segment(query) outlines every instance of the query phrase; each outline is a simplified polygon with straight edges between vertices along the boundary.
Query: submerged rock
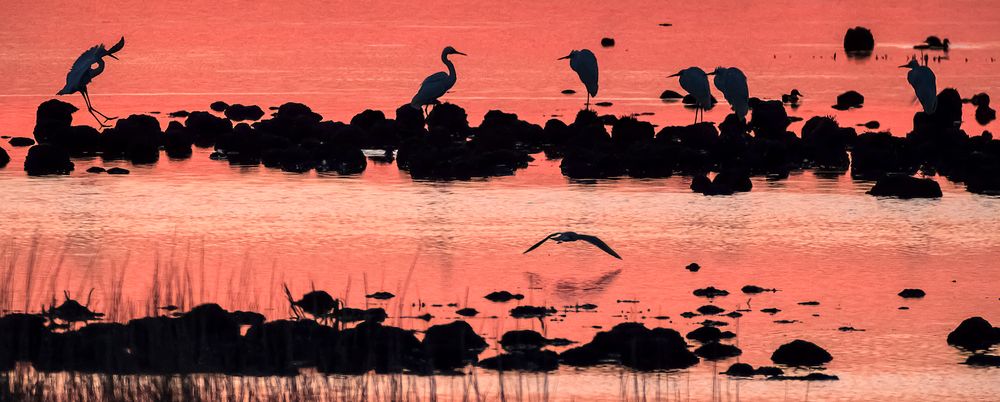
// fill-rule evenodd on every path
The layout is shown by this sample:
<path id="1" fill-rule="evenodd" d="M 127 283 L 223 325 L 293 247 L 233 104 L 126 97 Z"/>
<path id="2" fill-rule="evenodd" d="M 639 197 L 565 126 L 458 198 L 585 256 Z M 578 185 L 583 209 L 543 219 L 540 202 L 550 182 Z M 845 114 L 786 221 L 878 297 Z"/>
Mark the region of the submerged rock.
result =
<path id="1" fill-rule="evenodd" d="M 475 333 L 471 326 L 464 321 L 455 321 L 448 324 L 431 326 L 426 332 L 422 344 L 435 370 L 453 370 L 463 367 L 467 364 L 477 362 L 479 354 L 489 346 L 482 337 Z"/>
<path id="2" fill-rule="evenodd" d="M 827 351 L 813 343 L 802 340 L 795 340 L 780 346 L 772 355 L 771 359 L 774 363 L 792 366 L 818 366 L 827 363 L 833 359 Z"/>
<path id="3" fill-rule="evenodd" d="M 736 346 L 716 342 L 712 342 L 703 345 L 694 351 L 695 354 L 707 360 L 720 360 L 741 355 L 742 351 Z"/>
<path id="4" fill-rule="evenodd" d="M 866 193 L 875 196 L 894 197 L 903 199 L 922 198 L 939 198 L 943 195 L 939 184 L 932 179 L 926 178 L 918 178 L 900 175 L 892 175 L 878 180 L 875 185 Z"/>
<path id="5" fill-rule="evenodd" d="M 224 115 L 229 119 L 235 121 L 255 121 L 261 119 L 265 113 L 259 106 L 255 105 L 246 106 L 241 104 L 233 104 L 224 110 Z"/>
<path id="6" fill-rule="evenodd" d="M 904 289 L 898 293 L 898 296 L 905 298 L 923 298 L 927 294 L 923 290 L 919 289 Z"/>
<path id="7" fill-rule="evenodd" d="M 521 300 L 525 297 L 521 294 L 514 294 L 505 290 L 500 291 L 495 291 L 488 294 L 483 297 L 488 300 L 494 302 L 507 302 L 511 300 Z"/>
<path id="8" fill-rule="evenodd" d="M 859 93 L 859 92 L 851 90 L 843 93 L 837 96 L 837 103 L 831 107 L 835 109 L 840 110 L 845 110 L 862 107 L 864 102 L 864 96 Z"/>
<path id="9" fill-rule="evenodd" d="M 1000 343 L 1000 328 L 995 328 L 986 320 L 981 317 L 973 317 L 965 320 L 954 330 L 948 334 L 947 340 L 948 344 L 972 351 L 988 349 L 994 345 Z"/>
<path id="10" fill-rule="evenodd" d="M 848 29 L 844 37 L 843 44 L 845 52 L 854 53 L 859 52 L 870 53 L 874 48 L 875 44 L 873 34 L 868 28 L 859 26 Z"/>
<path id="11" fill-rule="evenodd" d="M 964 364 L 976 366 L 1000 367 L 1000 356 L 991 355 L 983 354 L 975 354 L 968 357 Z"/>
<path id="12" fill-rule="evenodd" d="M 483 368 L 501 371 L 528 371 L 532 372 L 543 371 L 552 371 L 557 369 L 559 364 L 559 357 L 555 352 L 546 350 L 527 350 L 513 353 L 507 353 L 482 360 L 478 365 Z"/>
<path id="13" fill-rule="evenodd" d="M 34 139 L 23 137 L 13 137 L 7 142 L 13 147 L 26 147 L 34 145 L 36 143 Z"/>
<path id="14" fill-rule="evenodd" d="M 726 296 L 730 293 L 728 291 L 720 289 L 710 286 L 711 287 L 697 289 L 693 291 L 693 295 L 700 297 L 712 298 Z"/>
<path id="15" fill-rule="evenodd" d="M 651 330 L 639 323 L 625 323 L 617 325 L 609 331 L 598 332 L 590 343 L 564 351 L 559 357 L 563 363 L 576 366 L 590 366 L 606 362 L 613 362 L 638 370 L 684 369 L 698 363 L 698 357 L 687 349 L 687 345 L 679 333 L 671 329 L 657 328 Z"/>

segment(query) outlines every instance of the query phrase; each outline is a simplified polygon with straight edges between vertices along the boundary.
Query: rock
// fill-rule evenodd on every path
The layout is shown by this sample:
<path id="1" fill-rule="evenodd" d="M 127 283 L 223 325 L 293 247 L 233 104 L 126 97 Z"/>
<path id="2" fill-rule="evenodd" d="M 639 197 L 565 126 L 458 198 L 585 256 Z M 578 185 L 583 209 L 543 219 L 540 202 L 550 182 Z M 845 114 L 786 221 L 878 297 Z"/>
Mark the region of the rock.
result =
<path id="1" fill-rule="evenodd" d="M 125 175 L 130 174 L 130 171 L 126 169 L 118 167 L 114 167 L 106 170 L 107 174 L 112 175 Z"/>
<path id="2" fill-rule="evenodd" d="M 714 305 L 703 305 L 696 310 L 703 315 L 716 315 L 725 312 L 725 310 L 721 308 Z"/>
<path id="3" fill-rule="evenodd" d="M 811 381 L 836 381 L 840 379 L 835 375 L 831 375 L 820 373 L 811 373 L 803 376 L 790 376 L 780 375 L 774 376 L 767 378 L 770 380 L 788 380 Z"/>
<path id="4" fill-rule="evenodd" d="M 45 327 L 45 319 L 38 315 L 17 313 L 11 313 L 0 317 L 0 369 L 13 370 L 17 361 L 31 361 L 38 357 L 40 346 L 48 331 Z"/>
<path id="5" fill-rule="evenodd" d="M 170 121 L 164 133 L 164 148 L 166 153 L 169 158 L 178 159 L 182 159 L 189 158 L 192 154 L 192 147 L 195 141 L 194 135 L 182 124 L 177 121 Z"/>
<path id="6" fill-rule="evenodd" d="M 965 362 L 968 365 L 979 366 L 996 367 L 1000 367 L 1000 356 L 991 355 L 983 354 L 976 354 L 969 356 Z"/>
<path id="7" fill-rule="evenodd" d="M 717 189 L 727 189 L 727 191 L 731 190 L 733 192 L 747 192 L 751 191 L 753 186 L 748 172 L 738 170 L 731 169 L 727 170 L 724 170 L 716 175 L 711 184 Z"/>
<path id="8" fill-rule="evenodd" d="M 909 175 L 915 174 L 921 163 L 911 142 L 906 138 L 896 137 L 888 132 L 870 132 L 859 135 L 851 148 L 851 176 L 856 179 L 871 179 L 875 180 L 883 178 L 886 174 Z"/>
<path id="9" fill-rule="evenodd" d="M 854 108 L 862 108 L 864 101 L 864 96 L 856 91 L 851 90 L 837 96 L 837 103 L 831 107 L 835 109 L 840 110 L 846 110 Z"/>
<path id="10" fill-rule="evenodd" d="M 696 193 L 700 193 L 707 196 L 728 195 L 732 195 L 735 191 L 726 185 L 727 184 L 721 182 L 717 184 L 709 179 L 707 176 L 702 175 L 700 176 L 696 176 L 692 178 L 691 190 Z"/>
<path id="11" fill-rule="evenodd" d="M 135 164 L 157 163 L 160 153 L 160 148 L 164 141 L 159 122 L 155 117 L 147 115 L 131 115 L 126 118 L 117 120 L 114 129 L 106 129 L 101 138 L 102 159 L 113 159 L 124 158 Z"/>
<path id="12" fill-rule="evenodd" d="M 426 370 L 429 365 L 424 345 L 409 331 L 394 327 L 386 326 L 376 322 L 366 321 L 354 327 L 341 331 L 336 342 L 323 348 L 317 370 L 323 373 L 350 374 L 363 374 L 373 370 L 378 374 L 401 373 L 408 370 L 420 372 Z"/>
<path id="13" fill-rule="evenodd" d="M 210 109 L 217 112 L 223 112 L 227 110 L 229 106 L 227 103 L 220 101 L 216 101 L 210 104 Z"/>
<path id="14" fill-rule="evenodd" d="M 854 142 L 857 134 L 853 128 L 845 127 L 840 127 L 836 120 L 831 117 L 818 116 L 809 119 L 803 126 L 801 133 L 805 156 L 810 162 L 811 167 L 824 170 L 845 171 L 850 167 L 850 159 L 847 152 L 847 147 Z"/>
<path id="15" fill-rule="evenodd" d="M 927 294 L 923 290 L 919 289 L 904 289 L 898 293 L 899 296 L 905 298 L 923 298 Z"/>
<path id="16" fill-rule="evenodd" d="M 233 124 L 229 119 L 217 117 L 207 112 L 200 111 L 196 111 L 191 113 L 186 119 L 184 125 L 190 134 L 194 139 L 194 145 L 204 148 L 214 146 L 218 138 L 233 131 Z"/>
<path id="17" fill-rule="evenodd" d="M 477 310 L 473 308 L 463 308 L 456 311 L 456 314 L 466 317 L 473 317 L 479 314 L 478 310 Z"/>
<path id="18" fill-rule="evenodd" d="M 723 339 L 723 332 L 714 326 L 702 326 L 686 334 L 686 338 L 697 341 L 704 344 L 705 343 L 717 342 Z"/>
<path id="19" fill-rule="evenodd" d="M 780 346 L 772 355 L 771 360 L 777 364 L 783 364 L 789 366 L 818 366 L 827 363 L 833 359 L 827 351 L 813 343 L 802 340 L 795 340 Z"/>
<path id="20" fill-rule="evenodd" d="M 760 375 L 770 377 L 783 375 L 783 370 L 777 367 L 769 366 L 761 366 L 756 369 L 755 372 L 756 375 Z"/>
<path id="21" fill-rule="evenodd" d="M 241 104 L 233 104 L 226 108 L 225 107 L 224 113 L 227 118 L 233 121 L 255 121 L 261 119 L 265 113 L 259 106 L 255 105 L 246 106 Z"/>
<path id="22" fill-rule="evenodd" d="M 13 137 L 8 141 L 11 146 L 16 147 L 26 147 L 30 146 L 35 145 L 35 140 L 30 138 L 22 137 Z"/>
<path id="23" fill-rule="evenodd" d="M 743 377 L 750 377 L 755 375 L 755 370 L 751 365 L 744 363 L 734 363 L 724 372 L 722 373 L 730 376 Z"/>
<path id="24" fill-rule="evenodd" d="M 39 144 L 30 148 L 25 159 L 24 165 L 24 169 L 29 176 L 52 175 L 67 175 L 74 170 L 74 163 L 70 161 L 69 154 L 62 148 L 57 146 L 46 144 Z"/>
<path id="25" fill-rule="evenodd" d="M 1000 328 L 995 328 L 986 320 L 981 317 L 973 317 L 965 320 L 954 330 L 950 332 L 947 338 L 948 344 L 972 351 L 987 349 L 996 344 L 1000 343 Z"/>
<path id="26" fill-rule="evenodd" d="M 528 330 L 516 330 L 506 332 L 498 342 L 506 351 L 511 352 L 530 350 L 538 350 L 547 345 L 549 341 L 536 331 Z"/>
<path id="27" fill-rule="evenodd" d="M 848 29 L 845 35 L 843 44 L 845 52 L 852 53 L 870 53 L 874 48 L 874 38 L 872 32 L 867 28 L 859 26 L 857 27 Z"/>
<path id="28" fill-rule="evenodd" d="M 774 308 L 766 308 L 759 310 L 762 312 L 773 315 L 781 311 L 780 309 Z"/>
<path id="29" fill-rule="evenodd" d="M 489 346 L 482 337 L 475 333 L 471 326 L 463 321 L 455 321 L 449 324 L 433 326 L 427 329 L 422 345 L 430 359 L 434 370 L 451 370 L 463 367 L 467 364 L 478 362 L 478 355 Z"/>
<path id="30" fill-rule="evenodd" d="M 557 313 L 556 309 L 551 307 L 533 306 L 529 306 L 519 306 L 510 310 L 510 315 L 515 318 L 541 318 Z"/>
<path id="31" fill-rule="evenodd" d="M 691 263 L 684 268 L 692 272 L 698 272 L 701 268 L 699 264 L 695 263 Z"/>
<path id="32" fill-rule="evenodd" d="M 804 302 L 800 302 L 796 303 L 799 305 L 808 306 L 815 306 L 820 305 L 820 302 L 818 301 L 802 301 Z"/>
<path id="33" fill-rule="evenodd" d="M 597 333 L 591 342 L 579 347 L 568 350 L 559 357 L 566 365 L 589 366 L 605 361 L 612 361 L 637 370 L 658 370 L 687 368 L 697 363 L 698 359 L 688 348 L 679 333 L 670 329 L 658 328 L 650 330 L 638 323 L 623 323 L 617 325 L 609 331 Z"/>
<path id="34" fill-rule="evenodd" d="M 504 290 L 501 291 L 495 291 L 490 293 L 485 296 L 486 299 L 493 302 L 507 302 L 511 300 L 521 300 L 525 298 L 522 294 L 514 294 Z"/>
<path id="35" fill-rule="evenodd" d="M 102 167 L 96 166 L 92 166 L 86 170 L 87 173 L 91 173 L 95 174 L 104 173 L 106 172 L 106 169 Z"/>
<path id="36" fill-rule="evenodd" d="M 711 298 L 725 296 L 729 294 L 729 292 L 724 290 L 718 289 L 714 287 L 710 286 L 711 287 L 697 289 L 693 291 L 693 295 L 698 297 L 702 297 Z"/>
<path id="37" fill-rule="evenodd" d="M 773 139 L 783 137 L 790 122 L 784 104 L 779 100 L 770 100 L 768 101 L 762 101 L 753 105 L 751 118 L 749 124 L 756 135 L 762 139 Z"/>
<path id="38" fill-rule="evenodd" d="M 746 285 L 740 289 L 744 294 L 757 294 L 765 292 L 777 292 L 777 289 L 773 289 L 763 288 L 759 286 L 753 285 Z"/>
<path id="39" fill-rule="evenodd" d="M 185 118 L 189 116 L 190 114 L 191 113 L 185 110 L 178 110 L 180 111 L 176 111 L 169 113 L 168 112 L 168 117 L 173 118 Z"/>
<path id="40" fill-rule="evenodd" d="M 609 37 L 605 37 L 601 39 L 601 46 L 604 47 L 614 47 L 615 45 L 615 40 Z"/>
<path id="41" fill-rule="evenodd" d="M 660 94 L 660 99 L 665 100 L 680 100 L 684 98 L 685 97 L 681 94 L 675 91 L 671 90 L 665 90 Z"/>
<path id="42" fill-rule="evenodd" d="M 70 129 L 72 122 L 72 114 L 79 110 L 75 106 L 69 103 L 54 99 L 51 99 L 40 104 L 36 112 L 36 121 L 33 133 L 35 140 L 39 143 L 47 143 L 65 145 L 70 139 Z"/>
<path id="43" fill-rule="evenodd" d="M 2 148 L 0 148 L 0 168 L 4 168 L 10 161 L 10 157 L 6 150 Z"/>
<path id="44" fill-rule="evenodd" d="M 874 196 L 893 197 L 905 199 L 918 198 L 937 198 L 942 197 L 942 192 L 939 184 L 932 179 L 926 178 L 916 178 L 908 176 L 898 175 L 887 176 L 877 181 L 875 185 L 866 193 Z"/>
<path id="45" fill-rule="evenodd" d="M 480 367 L 492 370 L 505 371 L 527 371 L 531 372 L 546 371 L 552 371 L 558 369 L 559 357 L 555 352 L 546 350 L 541 351 L 537 350 L 530 350 L 521 352 L 503 354 L 482 360 L 479 364 Z"/>
<path id="46" fill-rule="evenodd" d="M 571 95 L 576 94 L 576 91 L 572 89 L 566 89 L 561 91 L 561 93 L 565 95 Z"/>
<path id="47" fill-rule="evenodd" d="M 389 292 L 388 292 L 381 291 L 366 295 L 366 298 L 369 298 L 379 300 L 387 300 L 391 299 L 395 297 L 395 295 Z"/>
<path id="48" fill-rule="evenodd" d="M 694 353 L 699 356 L 708 360 L 720 360 L 741 355 L 742 351 L 738 347 L 731 345 L 714 342 L 705 344 L 695 350 Z"/>

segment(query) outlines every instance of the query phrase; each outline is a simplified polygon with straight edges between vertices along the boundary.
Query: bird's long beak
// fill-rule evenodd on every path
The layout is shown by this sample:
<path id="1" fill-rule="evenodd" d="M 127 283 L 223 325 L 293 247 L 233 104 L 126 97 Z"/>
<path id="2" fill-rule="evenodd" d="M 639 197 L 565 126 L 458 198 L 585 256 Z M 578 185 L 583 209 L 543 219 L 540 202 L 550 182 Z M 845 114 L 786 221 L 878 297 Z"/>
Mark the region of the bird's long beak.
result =
<path id="1" fill-rule="evenodd" d="M 667 77 L 669 78 L 673 77 L 677 77 L 681 74 L 679 72 L 674 74 L 673 74 Z"/>
<path id="2" fill-rule="evenodd" d="M 903 65 L 897 66 L 900 68 L 905 68 L 909 67 L 908 63 L 907 65 Z"/>
<path id="3" fill-rule="evenodd" d="M 460 55 L 467 56 L 467 54 L 460 52 L 456 51 L 454 54 Z"/>
<path id="4" fill-rule="evenodd" d="M 121 60 L 112 54 L 108 54 L 107 56 L 116 60 Z"/>
<path id="5" fill-rule="evenodd" d="M 572 54 L 556 59 L 558 60 L 562 60 L 571 58 L 571 56 Z"/>

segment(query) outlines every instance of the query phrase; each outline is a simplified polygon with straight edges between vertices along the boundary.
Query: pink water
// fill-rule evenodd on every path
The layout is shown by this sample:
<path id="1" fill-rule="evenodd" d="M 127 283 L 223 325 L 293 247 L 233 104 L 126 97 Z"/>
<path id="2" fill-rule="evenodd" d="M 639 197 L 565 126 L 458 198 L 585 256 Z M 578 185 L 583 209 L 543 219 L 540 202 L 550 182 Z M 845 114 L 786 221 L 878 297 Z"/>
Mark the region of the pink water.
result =
<path id="1" fill-rule="evenodd" d="M 357 177 L 288 174 L 262 168 L 233 168 L 198 150 L 190 161 L 163 160 L 154 167 L 128 166 L 131 176 L 87 175 L 83 169 L 101 160 L 77 160 L 78 171 L 67 177 L 28 178 L 20 169 L 26 151 L 3 144 L 14 160 L 0 172 L 0 264 L 16 266 L 12 309 L 34 308 L 65 288 L 77 296 L 94 287 L 94 309 L 109 309 L 113 278 L 122 271 L 129 314 L 145 314 L 155 269 L 170 279 L 190 273 L 191 302 L 214 301 L 233 308 L 255 308 L 273 317 L 284 316 L 280 283 L 301 293 L 315 286 L 362 306 L 363 294 L 386 289 L 399 297 L 384 305 L 393 317 L 421 314 L 410 303 L 458 303 L 484 312 L 470 323 L 488 337 L 516 328 L 540 328 L 538 321 L 509 319 L 509 305 L 493 305 L 480 297 L 499 288 L 524 293 L 533 305 L 598 304 L 597 313 L 574 313 L 545 325 L 547 334 L 587 342 L 595 331 L 629 319 L 688 332 L 696 323 L 678 316 L 708 302 L 690 295 L 693 289 L 713 285 L 734 293 L 714 302 L 727 310 L 747 305 L 738 288 L 750 283 L 782 291 L 753 297 L 751 307 L 783 309 L 775 317 L 754 311 L 726 328 L 739 333 L 740 361 L 763 366 L 776 346 L 799 337 L 827 348 L 835 358 L 827 370 L 842 380 L 819 384 L 724 380 L 724 393 L 712 392 L 713 365 L 704 363 L 674 378 L 693 399 L 738 399 L 889 400 L 992 400 L 1000 390 L 999 371 L 959 365 L 966 358 L 943 340 L 962 319 L 978 314 L 999 323 L 1000 199 L 969 194 L 962 186 L 942 181 L 945 196 L 938 200 L 892 201 L 864 195 L 871 183 L 799 173 L 783 181 L 755 180 L 752 193 L 711 198 L 689 193 L 687 178 L 570 182 L 560 174 L 557 161 L 538 160 L 512 177 L 452 183 L 415 182 L 393 165 L 372 165 Z M 687 124 L 691 111 L 656 99 L 663 89 L 681 89 L 666 76 L 688 66 L 737 65 L 748 74 L 752 95 L 772 99 L 796 87 L 807 96 L 795 116 L 835 114 L 844 125 L 876 120 L 898 135 L 906 134 L 916 106 L 900 65 L 914 52 L 910 46 L 935 33 L 955 42 L 948 61 L 932 64 L 940 87 L 955 86 L 965 97 L 984 90 L 995 95 L 1000 79 L 1000 9 L 987 2 L 668 2 L 441 3 L 421 2 L 258 4 L 232 1 L 190 5 L 168 1 L 152 3 L 42 2 L 6 4 L 0 23 L 0 134 L 30 136 L 36 106 L 61 88 L 67 68 L 84 48 L 125 35 L 127 46 L 90 88 L 96 106 L 110 115 L 204 109 L 214 99 L 270 106 L 287 101 L 305 102 L 329 119 L 345 120 L 368 107 L 390 111 L 409 100 L 423 76 L 439 70 L 439 48 L 450 44 L 471 56 L 455 60 L 460 80 L 446 99 L 466 107 L 473 122 L 495 107 L 540 124 L 554 114 L 572 116 L 583 98 L 558 94 L 564 88 L 583 89 L 565 63 L 554 60 L 574 48 L 593 48 L 602 67 L 599 100 L 613 102 L 608 114 L 651 112 L 654 124 Z M 611 369 L 562 370 L 551 377 L 556 399 L 617 400 L 621 372 Z M 561 229 L 600 235 L 625 258 L 619 262 L 583 244 L 546 245 L 526 256 L 520 252 L 547 234 Z M 881 60 L 853 61 L 838 52 L 844 31 L 855 24 L 873 28 Z M 863 109 L 843 113 L 829 109 L 836 95 L 851 88 L 867 96 Z M 907 287 L 923 288 L 929 296 L 915 302 L 895 295 Z M 454 318 L 453 308 L 428 308 L 438 324 Z M 971 134 L 996 127 L 976 125 L 967 106 L 965 129 Z M 598 47 L 601 36 L 613 36 L 619 45 L 608 50 Z M 705 118 L 719 121 L 728 108 L 721 104 Z M 399 324 L 419 329 L 429 324 L 403 318 Z M 682 269 L 693 260 L 703 265 L 697 274 Z M 29 286 L 28 259 L 37 254 Z M 807 299 L 821 301 L 819 307 L 797 305 Z M 866 332 L 837 332 L 848 324 Z"/>

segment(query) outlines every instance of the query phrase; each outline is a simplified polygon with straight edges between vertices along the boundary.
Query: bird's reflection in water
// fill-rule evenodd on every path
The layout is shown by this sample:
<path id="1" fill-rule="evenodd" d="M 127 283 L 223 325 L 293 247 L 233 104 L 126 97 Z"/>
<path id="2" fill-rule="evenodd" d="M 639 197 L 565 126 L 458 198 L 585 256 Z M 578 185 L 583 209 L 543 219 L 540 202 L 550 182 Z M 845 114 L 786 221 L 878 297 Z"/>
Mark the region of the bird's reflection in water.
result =
<path id="1" fill-rule="evenodd" d="M 544 278 L 539 274 L 531 272 L 525 272 L 525 275 L 532 289 L 548 289 L 550 285 L 556 296 L 564 300 L 573 302 L 585 297 L 589 297 L 603 293 L 617 278 L 623 270 L 617 269 L 606 272 L 595 278 L 579 279 L 558 278 L 556 279 Z"/>

